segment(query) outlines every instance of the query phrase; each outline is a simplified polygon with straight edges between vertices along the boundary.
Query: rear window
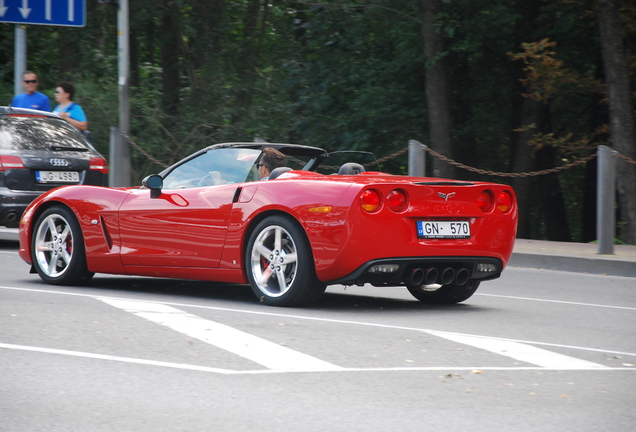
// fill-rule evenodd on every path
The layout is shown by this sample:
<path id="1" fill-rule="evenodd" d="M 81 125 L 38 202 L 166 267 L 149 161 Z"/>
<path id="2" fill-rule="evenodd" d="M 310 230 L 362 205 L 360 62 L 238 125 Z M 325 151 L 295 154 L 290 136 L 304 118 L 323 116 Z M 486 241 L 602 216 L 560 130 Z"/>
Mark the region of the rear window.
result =
<path id="1" fill-rule="evenodd" d="M 0 119 L 0 150 L 40 150 L 49 149 L 53 146 L 68 148 L 77 148 L 86 149 L 84 138 L 74 127 L 64 120 L 58 118 L 42 117 L 2 116 Z"/>

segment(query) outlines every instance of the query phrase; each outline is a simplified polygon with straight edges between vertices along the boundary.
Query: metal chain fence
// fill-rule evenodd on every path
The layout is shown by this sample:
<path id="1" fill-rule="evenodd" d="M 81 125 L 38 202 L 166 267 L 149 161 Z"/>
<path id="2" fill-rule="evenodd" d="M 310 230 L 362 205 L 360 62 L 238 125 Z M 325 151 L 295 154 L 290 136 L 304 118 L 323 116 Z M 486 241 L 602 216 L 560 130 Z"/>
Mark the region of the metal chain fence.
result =
<path id="1" fill-rule="evenodd" d="M 425 146 L 425 150 L 434 156 L 452 165 L 477 173 L 485 175 L 504 177 L 527 177 L 536 176 L 554 173 L 584 164 L 596 157 L 597 157 L 597 153 L 590 154 L 586 157 L 562 166 L 532 172 L 518 173 L 508 173 L 485 170 L 472 167 L 455 161 Z"/>
<path id="2" fill-rule="evenodd" d="M 559 167 L 532 172 L 518 173 L 508 173 L 485 170 L 472 167 L 453 160 L 425 146 L 425 150 L 432 155 L 452 165 L 477 173 L 487 175 L 505 177 L 527 177 L 536 176 L 559 172 L 576 166 L 584 164 L 598 156 L 596 152 L 583 158 Z M 625 161 L 632 164 L 636 164 L 636 160 L 630 158 L 617 152 L 616 151 L 616 156 Z"/>
<path id="3" fill-rule="evenodd" d="M 439 153 L 427 146 L 424 146 L 425 151 L 429 153 L 433 156 L 454 166 L 473 172 L 484 175 L 504 177 L 527 177 L 536 176 L 559 172 L 576 166 L 584 164 L 597 157 L 597 152 L 593 153 L 583 158 L 561 166 L 532 172 L 518 173 L 509 173 L 486 170 L 473 167 L 463 164 Z M 158 160 L 146 151 L 129 136 L 124 136 L 134 149 L 153 163 L 163 168 L 167 168 L 168 165 Z M 394 159 L 409 151 L 409 146 L 394 153 L 381 158 L 377 160 L 378 164 Z M 636 164 L 636 160 L 616 152 L 616 156 L 626 162 L 632 164 Z"/>
<path id="4" fill-rule="evenodd" d="M 168 168 L 166 167 L 170 166 L 160 161 L 146 151 L 139 145 L 128 135 L 127 134 L 123 134 L 124 138 L 130 143 L 130 145 L 142 155 L 144 156 L 153 163 L 163 168 Z"/>

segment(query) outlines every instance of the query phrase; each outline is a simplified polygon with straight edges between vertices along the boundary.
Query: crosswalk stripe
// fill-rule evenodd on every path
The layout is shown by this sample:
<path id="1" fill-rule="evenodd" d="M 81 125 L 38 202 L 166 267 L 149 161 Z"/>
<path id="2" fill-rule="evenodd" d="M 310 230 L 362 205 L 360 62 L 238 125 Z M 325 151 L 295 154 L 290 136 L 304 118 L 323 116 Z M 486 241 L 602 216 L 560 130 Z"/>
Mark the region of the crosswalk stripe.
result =
<path id="1" fill-rule="evenodd" d="M 99 298 L 99 300 L 143 318 L 174 330 L 250 360 L 272 370 L 299 371 L 333 371 L 343 369 L 338 366 L 299 352 L 225 325 L 193 315 L 164 304 L 106 298 Z"/>
<path id="2" fill-rule="evenodd" d="M 479 348 L 498 354 L 536 365 L 548 368 L 583 369 L 605 369 L 606 366 L 553 352 L 522 343 L 492 338 L 475 336 L 455 333 L 427 330 L 426 333 L 452 341 Z"/>

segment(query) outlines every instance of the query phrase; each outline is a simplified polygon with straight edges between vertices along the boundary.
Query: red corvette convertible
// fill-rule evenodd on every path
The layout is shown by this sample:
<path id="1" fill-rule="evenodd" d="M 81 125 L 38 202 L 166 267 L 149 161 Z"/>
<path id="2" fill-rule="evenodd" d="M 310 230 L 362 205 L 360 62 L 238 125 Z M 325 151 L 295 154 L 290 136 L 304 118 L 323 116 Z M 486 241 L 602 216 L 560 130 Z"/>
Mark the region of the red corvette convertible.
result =
<path id="1" fill-rule="evenodd" d="M 160 173 L 145 178 L 141 187 L 117 188 L 77 185 L 57 188 L 39 197 L 27 208 L 20 222 L 20 255 L 46 283 L 61 285 L 85 283 L 96 273 L 151 276 L 248 284 L 263 303 L 279 306 L 306 305 L 316 301 L 330 284 L 392 286 L 404 286 L 420 301 L 430 303 L 456 303 L 468 299 L 483 281 L 499 277 L 512 253 L 517 228 L 517 206 L 514 193 L 509 186 L 491 183 L 389 175 L 367 169 L 358 162 L 333 165 L 335 155 L 314 147 L 286 144 L 254 143 L 231 143 L 209 146 Z M 274 169 L 267 181 L 259 181 L 258 169 L 264 147 L 273 147 L 286 155 L 286 166 Z"/>

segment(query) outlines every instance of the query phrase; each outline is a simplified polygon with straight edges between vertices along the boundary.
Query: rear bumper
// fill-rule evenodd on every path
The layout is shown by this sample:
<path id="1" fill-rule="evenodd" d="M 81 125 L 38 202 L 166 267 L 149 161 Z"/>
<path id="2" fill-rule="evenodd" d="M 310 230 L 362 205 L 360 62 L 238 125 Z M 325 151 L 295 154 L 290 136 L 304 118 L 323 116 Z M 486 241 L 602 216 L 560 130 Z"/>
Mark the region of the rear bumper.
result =
<path id="1" fill-rule="evenodd" d="M 12 228 L 18 227 L 21 216 L 28 205 L 35 199 L 43 193 L 38 191 L 34 192 L 30 191 L 15 191 L 4 187 L 0 187 L 0 226 L 4 226 Z"/>
<path id="2" fill-rule="evenodd" d="M 463 285 L 469 280 L 477 280 L 481 281 L 499 278 L 504 267 L 502 261 L 496 258 L 488 257 L 464 256 L 460 257 L 403 257 L 378 259 L 367 262 L 347 276 L 328 282 L 329 284 L 360 285 L 367 283 L 377 286 L 388 286 L 434 284 L 434 283 L 446 285 L 452 283 Z"/>

